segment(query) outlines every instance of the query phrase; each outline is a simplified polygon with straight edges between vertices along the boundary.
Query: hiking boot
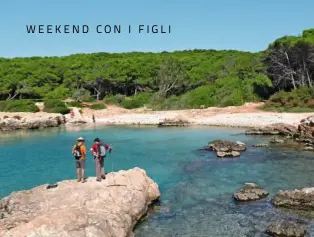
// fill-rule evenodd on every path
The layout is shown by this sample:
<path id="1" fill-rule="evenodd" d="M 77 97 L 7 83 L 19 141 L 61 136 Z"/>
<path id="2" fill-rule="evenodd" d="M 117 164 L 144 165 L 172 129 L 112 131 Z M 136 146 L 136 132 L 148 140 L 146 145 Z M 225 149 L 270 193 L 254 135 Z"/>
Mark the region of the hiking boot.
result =
<path id="1" fill-rule="evenodd" d="M 85 183 L 86 181 L 86 179 L 82 179 L 82 181 L 80 182 Z"/>
<path id="2" fill-rule="evenodd" d="M 98 179 L 97 177 L 96 181 L 101 182 L 101 179 Z"/>
<path id="3" fill-rule="evenodd" d="M 81 182 L 81 179 L 77 179 L 77 182 Z"/>
<path id="4" fill-rule="evenodd" d="M 106 179 L 106 176 L 105 175 L 101 175 L 102 180 L 103 179 Z"/>

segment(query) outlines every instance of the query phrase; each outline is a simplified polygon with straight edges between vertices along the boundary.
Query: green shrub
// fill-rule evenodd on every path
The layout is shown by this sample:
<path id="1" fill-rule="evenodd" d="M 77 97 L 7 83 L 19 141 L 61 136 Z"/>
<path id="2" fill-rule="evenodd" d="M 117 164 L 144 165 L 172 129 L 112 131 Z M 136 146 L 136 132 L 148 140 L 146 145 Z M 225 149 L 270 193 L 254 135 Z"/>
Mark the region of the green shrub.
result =
<path id="1" fill-rule="evenodd" d="M 97 104 L 93 104 L 89 107 L 94 110 L 99 110 L 106 109 L 106 108 L 105 104 L 101 103 L 95 103 Z"/>
<path id="2" fill-rule="evenodd" d="M 81 101 L 86 102 L 96 102 L 96 99 L 92 97 L 87 97 L 89 98 L 85 98 Z"/>
<path id="3" fill-rule="evenodd" d="M 72 98 L 77 101 L 86 101 L 90 100 L 91 96 L 90 98 L 90 93 L 89 91 L 82 88 L 78 90 L 77 90 L 73 93 Z M 95 101 L 94 98 L 93 101 Z"/>
<path id="4" fill-rule="evenodd" d="M 172 96 L 164 100 L 156 100 L 153 102 L 152 103 L 152 108 L 155 110 L 175 110 L 185 108 L 185 104 L 184 106 L 181 102 L 181 97 L 179 96 Z"/>
<path id="5" fill-rule="evenodd" d="M 50 113 L 57 113 L 66 114 L 70 112 L 70 110 L 65 104 L 63 101 L 55 99 L 49 99 L 44 102 L 44 111 Z"/>
<path id="6" fill-rule="evenodd" d="M 39 110 L 40 109 L 36 106 L 34 101 L 30 100 L 7 100 L 3 101 L 0 101 L 0 111 L 3 112 L 38 112 Z"/>
<path id="7" fill-rule="evenodd" d="M 49 92 L 45 95 L 46 100 L 47 99 L 57 99 L 62 100 L 68 98 L 71 94 L 70 89 L 62 87 L 59 87 L 54 90 Z"/>
<path id="8" fill-rule="evenodd" d="M 211 85 L 209 86 L 202 86 L 195 89 L 189 92 L 185 95 L 184 94 L 183 99 L 185 96 L 187 101 L 188 102 L 184 103 L 184 107 L 189 108 L 200 108 L 201 105 L 205 105 L 203 106 L 207 107 L 215 106 L 215 104 L 214 96 L 216 89 L 214 86 Z"/>
<path id="9" fill-rule="evenodd" d="M 133 97 L 126 97 L 121 103 L 122 107 L 127 109 L 131 109 L 143 107 L 144 105 L 148 104 L 151 98 L 152 93 L 148 93 L 144 92 L 145 93 L 140 93 Z"/>
<path id="10" fill-rule="evenodd" d="M 71 101 L 73 102 L 69 102 L 65 103 L 68 105 L 66 106 L 72 107 L 76 107 L 81 108 L 85 107 L 85 105 L 78 101 Z"/>
<path id="11" fill-rule="evenodd" d="M 263 109 L 268 111 L 289 112 L 309 112 L 313 111 L 314 105 L 314 88 L 310 88 L 304 87 L 303 88 L 299 88 L 295 89 L 290 92 L 280 91 L 276 93 L 272 96 L 269 99 L 262 108 Z"/>
<path id="12" fill-rule="evenodd" d="M 118 105 L 122 103 L 125 99 L 125 96 L 120 94 L 118 94 L 116 95 L 108 96 L 104 98 L 104 102 L 107 104 L 111 104 Z"/>

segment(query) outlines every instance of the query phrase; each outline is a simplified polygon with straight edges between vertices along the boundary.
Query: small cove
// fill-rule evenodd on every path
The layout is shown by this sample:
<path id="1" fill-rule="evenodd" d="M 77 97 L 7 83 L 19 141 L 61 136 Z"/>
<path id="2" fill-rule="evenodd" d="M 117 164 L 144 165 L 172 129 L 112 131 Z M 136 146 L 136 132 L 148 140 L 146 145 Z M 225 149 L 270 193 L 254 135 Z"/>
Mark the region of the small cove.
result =
<path id="1" fill-rule="evenodd" d="M 138 167 L 145 169 L 150 177 L 159 184 L 161 192 L 161 202 L 135 230 L 136 236 L 146 237 L 157 236 L 267 236 L 263 233 L 270 221 L 283 217 L 300 218 L 307 222 L 310 235 L 314 234 L 314 222 L 293 212 L 287 212 L 274 208 L 268 199 L 246 204 L 238 204 L 233 201 L 232 194 L 246 182 L 256 182 L 268 191 L 271 197 L 280 189 L 290 189 L 314 186 L 314 163 L 313 152 L 302 152 L 286 149 L 278 149 L 252 148 L 253 144 L 262 143 L 271 138 L 264 137 L 251 137 L 243 135 L 244 129 L 200 127 L 191 128 L 119 127 L 105 127 L 99 128 L 70 131 L 60 128 L 48 129 L 37 131 L 19 131 L 0 135 L 0 198 L 7 196 L 13 191 L 31 188 L 46 183 L 53 183 L 65 179 L 73 179 L 75 175 L 74 163 L 71 154 L 71 148 L 78 136 L 83 136 L 87 141 L 88 149 L 92 144 L 92 140 L 96 137 L 100 137 L 113 146 L 114 152 L 107 158 L 106 167 L 107 172 Z M 198 150 L 210 141 L 215 139 L 238 140 L 247 143 L 248 150 L 242 154 L 240 158 L 230 159 L 217 159 L 214 153 L 202 152 Z M 87 163 L 87 176 L 94 176 L 94 168 L 90 154 Z"/>

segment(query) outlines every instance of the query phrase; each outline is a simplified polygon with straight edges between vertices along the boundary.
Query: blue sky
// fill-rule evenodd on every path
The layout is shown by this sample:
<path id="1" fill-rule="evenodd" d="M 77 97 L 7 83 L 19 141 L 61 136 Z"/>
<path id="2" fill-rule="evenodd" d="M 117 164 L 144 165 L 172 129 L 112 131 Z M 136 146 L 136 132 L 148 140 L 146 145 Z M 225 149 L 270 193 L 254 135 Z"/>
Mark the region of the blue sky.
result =
<path id="1" fill-rule="evenodd" d="M 53 56 L 67 55 L 76 53 L 148 51 L 152 52 L 191 49 L 235 49 L 249 51 L 257 51 L 265 49 L 276 38 L 289 34 L 300 34 L 303 29 L 314 27 L 314 18 L 313 14 L 314 0 L 220 0 L 154 0 L 115 0 L 111 1 L 103 0 L 55 0 L 51 1 L 35 0 L 1 0 L 0 9 L 0 57 Z M 171 25 L 171 33 L 162 35 L 144 34 L 129 34 L 125 31 L 121 34 L 96 34 L 94 28 L 99 24 L 119 24 L 123 27 L 130 25 L 134 26 L 142 24 L 158 24 Z M 91 31 L 87 34 L 27 34 L 26 24 L 88 24 Z"/>

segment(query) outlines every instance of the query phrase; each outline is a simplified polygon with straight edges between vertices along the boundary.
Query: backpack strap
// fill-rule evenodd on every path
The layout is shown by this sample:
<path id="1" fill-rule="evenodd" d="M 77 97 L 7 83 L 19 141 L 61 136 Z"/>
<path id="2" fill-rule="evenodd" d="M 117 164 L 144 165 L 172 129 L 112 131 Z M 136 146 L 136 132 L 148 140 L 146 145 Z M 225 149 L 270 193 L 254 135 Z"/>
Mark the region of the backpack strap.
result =
<path id="1" fill-rule="evenodd" d="M 100 153 L 101 147 L 100 148 L 101 144 L 98 144 L 97 147 L 97 156 L 100 157 Z"/>
<path id="2" fill-rule="evenodd" d="M 80 152 L 81 156 L 82 154 L 81 149 L 81 145 L 76 144 L 76 150 Z"/>

